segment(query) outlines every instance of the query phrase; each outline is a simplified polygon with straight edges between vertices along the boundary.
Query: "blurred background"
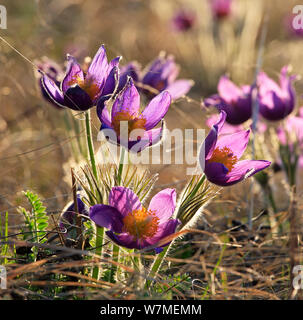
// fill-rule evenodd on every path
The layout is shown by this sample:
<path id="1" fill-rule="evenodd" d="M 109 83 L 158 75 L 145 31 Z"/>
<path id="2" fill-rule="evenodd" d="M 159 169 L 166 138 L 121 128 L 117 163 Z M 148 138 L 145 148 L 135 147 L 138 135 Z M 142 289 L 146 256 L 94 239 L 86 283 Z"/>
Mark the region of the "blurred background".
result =
<path id="1" fill-rule="evenodd" d="M 101 44 L 105 44 L 110 59 L 118 55 L 123 55 L 122 65 L 135 60 L 144 67 L 162 51 L 173 54 L 180 67 L 180 77 L 194 80 L 195 84 L 188 95 L 191 99 L 180 99 L 171 109 L 166 117 L 168 128 L 205 128 L 206 111 L 201 109 L 200 103 L 202 98 L 215 93 L 219 77 L 224 73 L 229 74 L 232 80 L 239 84 L 250 84 L 254 81 L 261 30 L 267 28 L 262 67 L 270 76 L 276 79 L 282 66 L 290 63 L 295 74 L 303 74 L 302 54 L 303 50 L 303 35 L 291 29 L 292 8 L 299 2 L 280 0 L 234 0 L 230 12 L 215 17 L 208 0 L 188 0 L 184 1 L 158 0 L 143 1 L 133 0 L 113 0 L 109 1 L 79 0 L 8 0 L 0 2 L 7 8 L 7 30 L 0 30 L 0 34 L 18 53 L 1 40 L 0 47 L 0 211 L 12 210 L 19 204 L 22 190 L 31 189 L 41 195 L 50 211 L 59 211 L 71 197 L 70 180 L 70 168 L 72 161 L 73 143 L 84 134 L 80 125 L 77 132 L 66 130 L 66 121 L 72 121 L 64 111 L 55 108 L 42 98 L 34 70 L 34 62 L 45 55 L 63 66 L 67 52 L 72 54 L 82 63 L 87 56 L 93 56 Z M 157 166 L 150 170 L 160 172 L 158 186 L 171 185 L 180 190 L 185 182 L 184 169 L 181 165 Z M 245 212 L 247 203 L 245 195 L 250 188 L 246 183 L 225 190 L 221 199 L 228 198 L 233 210 Z M 185 27 L 177 28 L 172 21 L 181 12 L 187 12 L 190 17 Z M 296 106 L 300 107 L 300 96 L 303 91 L 303 82 L 298 81 L 296 87 L 299 98 Z M 99 121 L 94 113 L 94 137 L 99 129 Z M 75 115 L 75 119 L 81 123 L 82 115 Z"/>

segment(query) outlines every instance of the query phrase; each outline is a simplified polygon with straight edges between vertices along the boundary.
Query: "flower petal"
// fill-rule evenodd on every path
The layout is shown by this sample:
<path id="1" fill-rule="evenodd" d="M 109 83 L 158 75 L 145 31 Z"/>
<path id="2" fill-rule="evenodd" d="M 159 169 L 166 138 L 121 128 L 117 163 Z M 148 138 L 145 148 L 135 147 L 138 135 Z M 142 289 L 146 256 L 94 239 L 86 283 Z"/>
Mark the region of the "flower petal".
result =
<path id="1" fill-rule="evenodd" d="M 142 208 L 142 205 L 138 197 L 131 189 L 119 186 L 117 187 L 113 187 L 110 192 L 109 195 L 109 205 L 116 208 L 121 214 L 122 216 L 123 217 L 135 210 L 138 210 Z"/>
<path id="2" fill-rule="evenodd" d="M 170 219 L 163 223 L 162 223 L 158 226 L 158 230 L 154 237 L 148 238 L 146 238 L 144 243 L 144 247 L 152 246 L 163 247 L 167 246 L 171 241 L 168 240 L 168 242 L 163 243 L 163 239 L 175 233 L 176 231 L 177 226 L 180 224 L 180 220 L 176 219 Z M 161 242 L 161 243 L 158 242 L 162 241 Z"/>
<path id="3" fill-rule="evenodd" d="M 102 204 L 98 204 L 91 207 L 89 215 L 92 221 L 94 221 L 98 226 L 106 228 L 113 231 L 114 232 L 121 233 L 122 231 L 123 226 L 122 217 L 121 213 L 115 208 L 111 206 Z"/>
<path id="4" fill-rule="evenodd" d="M 242 94 L 242 93 L 241 89 L 237 86 L 226 76 L 222 76 L 219 81 L 218 86 L 218 92 L 220 96 L 221 97 L 228 103 L 232 103 L 232 102 L 237 100 Z"/>
<path id="5" fill-rule="evenodd" d="M 74 110 L 79 111 L 84 111 L 89 109 L 93 107 L 93 103 L 91 99 L 87 93 L 81 88 L 77 85 L 73 87 L 71 87 L 65 92 L 64 99 L 65 105 Z"/>
<path id="6" fill-rule="evenodd" d="M 220 117 L 218 121 L 215 125 L 213 125 L 204 142 L 200 150 L 199 155 L 199 161 L 202 168 L 203 168 L 205 164 L 205 160 L 206 160 L 210 159 L 215 148 L 217 141 L 218 135 L 222 128 L 226 118 L 226 114 L 223 110 L 220 114 Z"/>
<path id="7" fill-rule="evenodd" d="M 217 142 L 216 147 L 218 147 L 221 149 L 225 147 L 225 146 L 231 149 L 233 153 L 233 155 L 237 157 L 237 159 L 240 159 L 246 149 L 247 145 L 249 141 L 250 130 L 245 130 L 247 131 L 242 131 L 231 134 L 225 135 L 220 137 Z"/>
<path id="8" fill-rule="evenodd" d="M 63 92 L 61 91 L 54 81 L 50 79 L 47 75 L 43 75 L 41 79 L 41 83 L 43 86 L 43 87 L 51 100 L 59 106 L 64 108 L 65 106 L 66 108 L 65 104 Z"/>
<path id="9" fill-rule="evenodd" d="M 119 245 L 131 249 L 143 249 L 147 247 L 152 247 L 149 249 L 157 249 L 153 246 L 166 237 L 167 237 L 175 232 L 176 228 L 180 222 L 178 219 L 171 219 L 159 225 L 158 230 L 155 236 L 150 238 L 142 239 L 136 239 L 132 236 L 127 233 L 115 234 L 110 231 L 105 232 L 109 238 Z M 169 244 L 170 243 L 161 244 L 161 248 Z"/>
<path id="10" fill-rule="evenodd" d="M 136 82 L 139 81 L 140 66 L 137 62 L 133 61 L 124 66 L 120 68 L 120 74 L 118 91 L 122 90 L 122 88 L 126 85 L 128 77 L 131 77 L 135 83 Z"/>
<path id="11" fill-rule="evenodd" d="M 171 96 L 168 91 L 164 91 L 155 97 L 154 97 L 144 110 L 142 113 L 142 116 L 146 121 L 144 126 L 146 130 L 149 130 L 155 127 L 164 117 L 168 110 L 171 103 Z"/>
<path id="12" fill-rule="evenodd" d="M 148 209 L 149 211 L 153 211 L 159 219 L 159 223 L 162 223 L 168 220 L 172 215 L 173 214 L 176 207 L 176 193 L 175 189 L 172 189 L 168 188 L 161 191 L 154 196 L 151 200 Z"/>
<path id="13" fill-rule="evenodd" d="M 75 84 L 77 84 L 77 81 L 78 79 L 83 81 L 84 77 L 83 72 L 80 65 L 78 63 L 75 58 L 70 55 L 67 56 L 68 62 L 67 70 L 61 85 L 62 85 L 62 88 L 61 88 L 64 93 L 72 86 Z"/>
<path id="14" fill-rule="evenodd" d="M 168 88 L 164 89 L 170 93 L 173 100 L 175 100 L 187 94 L 191 88 L 194 84 L 195 83 L 191 80 L 181 79 L 175 81 L 166 87 Z"/>
<path id="15" fill-rule="evenodd" d="M 165 124 L 163 120 L 161 126 L 162 127 L 142 132 L 142 136 L 135 137 L 138 138 L 134 140 L 134 135 L 136 131 L 133 131 L 130 135 L 130 140 L 124 142 L 120 141 L 120 143 L 126 147 L 131 152 L 136 153 L 140 152 L 146 148 L 157 144 L 162 141 L 163 136 L 163 132 Z"/>
<path id="16" fill-rule="evenodd" d="M 228 172 L 228 170 L 222 163 L 212 162 L 206 162 L 204 170 L 204 172 L 206 175 L 208 180 L 213 183 L 220 186 L 225 186 L 226 184 L 226 180 L 227 180 L 226 176 Z"/>
<path id="17" fill-rule="evenodd" d="M 113 104 L 112 109 L 112 120 L 113 120 L 117 112 L 128 112 L 130 116 L 134 116 L 135 117 L 139 114 L 140 106 L 140 97 L 138 92 L 136 88 L 131 79 L 129 79 L 129 80 L 124 88 L 118 95 Z"/>
<path id="18" fill-rule="evenodd" d="M 232 170 L 232 171 L 227 174 L 227 184 L 230 185 L 238 182 L 249 177 L 266 168 L 270 166 L 271 162 L 264 160 L 243 160 L 238 162 Z"/>
<path id="19" fill-rule="evenodd" d="M 88 69 L 87 76 L 92 77 L 97 84 L 98 82 L 98 84 L 101 89 L 104 85 L 106 78 L 108 74 L 109 70 L 108 71 L 109 66 L 106 54 L 106 51 L 103 45 L 102 45 L 97 52 L 92 61 Z"/>
<path id="20" fill-rule="evenodd" d="M 105 107 L 99 108 L 99 104 L 98 103 L 97 110 L 97 114 L 101 122 L 101 123 L 106 125 L 106 127 L 111 127 L 111 121 L 108 109 Z"/>
<path id="21" fill-rule="evenodd" d="M 127 233 L 114 234 L 112 231 L 107 231 L 106 233 L 109 238 L 113 241 L 120 246 L 125 247 L 129 249 L 141 249 L 142 245 L 144 247 L 145 242 L 143 242 L 139 240 L 134 240 L 134 237 L 130 235 Z"/>
<path id="22" fill-rule="evenodd" d="M 119 78 L 119 68 L 115 66 L 115 67 L 112 68 L 105 82 L 104 87 L 102 93 L 102 95 L 106 95 L 111 94 L 113 93 L 116 87 L 117 84 L 118 86 Z"/>

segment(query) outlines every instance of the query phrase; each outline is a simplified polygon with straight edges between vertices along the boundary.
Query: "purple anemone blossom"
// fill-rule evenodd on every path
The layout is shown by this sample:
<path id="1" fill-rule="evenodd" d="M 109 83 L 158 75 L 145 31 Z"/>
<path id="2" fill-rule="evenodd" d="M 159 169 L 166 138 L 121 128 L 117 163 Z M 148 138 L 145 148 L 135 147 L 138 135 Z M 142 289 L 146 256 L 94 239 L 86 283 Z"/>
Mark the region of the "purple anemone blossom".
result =
<path id="1" fill-rule="evenodd" d="M 252 87 L 247 85 L 239 87 L 234 84 L 227 76 L 222 76 L 219 81 L 218 86 L 218 94 L 213 95 L 205 99 L 204 103 L 206 107 L 212 106 L 216 107 L 219 111 L 224 110 L 227 113 L 226 122 L 233 125 L 238 125 L 243 123 L 249 119 L 252 115 L 252 96 L 251 98 Z"/>
<path id="2" fill-rule="evenodd" d="M 74 110 L 80 111 L 84 111 L 89 109 L 97 104 L 99 100 L 104 99 L 112 94 L 115 88 L 118 71 L 118 65 L 121 57 L 117 57 L 108 63 L 105 49 L 103 44 L 99 49 L 88 68 L 87 73 L 84 73 L 75 58 L 69 55 L 67 56 L 68 64 L 66 73 L 59 87 L 51 78 L 44 74 L 42 80 L 43 85 L 50 98 L 61 107 L 67 107 Z"/>
<path id="3" fill-rule="evenodd" d="M 224 18 L 230 15 L 231 12 L 232 0 L 210 0 L 211 11 L 212 11 L 214 17 L 218 18 L 219 19 Z"/>
<path id="4" fill-rule="evenodd" d="M 196 21 L 196 15 L 194 11 L 187 9 L 181 9 L 176 12 L 172 18 L 171 22 L 172 28 L 175 31 L 180 32 L 184 32 L 190 30 L 194 25 Z"/>
<path id="5" fill-rule="evenodd" d="M 76 233 L 75 228 L 71 227 L 76 225 L 76 215 L 74 202 L 71 202 L 64 208 L 60 218 L 60 220 L 59 225 L 62 230 L 68 229 L 67 233 L 69 237 L 73 238 L 72 234 L 74 229 L 75 233 Z M 80 197 L 80 195 L 77 195 L 77 201 L 78 211 L 81 215 L 85 215 L 88 216 L 88 208 L 83 202 Z"/>
<path id="6" fill-rule="evenodd" d="M 60 85 L 60 81 L 63 79 L 64 73 L 63 68 L 58 64 L 54 61 L 44 56 L 39 60 L 35 61 L 35 63 L 39 70 L 43 71 L 58 87 Z M 61 107 L 51 99 L 44 87 L 42 83 L 42 78 L 41 73 L 37 72 L 36 71 L 36 76 L 39 80 L 39 86 L 41 90 L 42 96 L 50 103 L 58 109 L 64 109 Z"/>
<path id="7" fill-rule="evenodd" d="M 119 79 L 118 92 L 122 90 L 126 84 L 128 80 L 129 76 L 136 84 L 139 80 L 139 76 L 141 68 L 141 66 L 135 61 L 133 61 L 124 66 L 120 67 L 120 72 Z"/>
<path id="8" fill-rule="evenodd" d="M 280 84 L 278 84 L 268 77 L 265 72 L 260 72 L 257 79 L 257 83 L 259 87 L 259 92 L 258 96 L 260 107 L 260 114 L 266 119 L 270 121 L 276 121 L 281 120 L 288 116 L 293 110 L 295 106 L 295 91 L 292 84 L 296 77 L 297 76 L 288 76 L 288 67 L 286 66 L 281 69 L 280 78 Z"/>
<path id="9" fill-rule="evenodd" d="M 297 155 L 298 159 L 299 168 L 303 168 L 303 117 L 289 116 L 286 120 L 284 127 L 280 126 L 277 130 L 277 134 L 279 141 L 282 146 L 288 146 L 291 153 L 291 157 L 295 158 Z"/>
<path id="10" fill-rule="evenodd" d="M 171 97 L 168 91 L 164 91 L 153 98 L 142 112 L 140 112 L 140 96 L 131 78 L 130 77 L 127 83 L 123 90 L 119 92 L 113 104 L 110 117 L 107 107 L 103 108 L 97 109 L 99 118 L 102 123 L 101 130 L 110 142 L 123 146 L 133 152 L 140 152 L 144 149 L 161 141 L 163 133 L 164 123 L 163 119 L 168 110 L 171 103 Z M 160 121 L 162 127 L 153 129 Z"/>
<path id="11" fill-rule="evenodd" d="M 136 63 L 136 67 L 134 67 L 135 62 L 132 62 L 126 66 L 123 72 L 121 72 L 120 81 L 119 87 L 124 84 L 122 78 L 125 81 L 127 75 L 131 76 L 134 80 L 138 89 L 142 92 L 149 97 L 153 97 L 159 92 L 167 91 L 171 94 L 173 101 L 187 94 L 193 85 L 195 83 L 191 80 L 185 79 L 180 79 L 176 80 L 179 74 L 179 66 L 175 63 L 174 58 L 172 55 L 166 57 L 165 54 L 161 53 L 158 58 L 151 62 L 142 73 Z M 130 70 L 128 74 L 126 70 Z"/>
<path id="12" fill-rule="evenodd" d="M 105 233 L 110 239 L 119 245 L 131 249 L 142 249 L 152 246 L 156 246 L 159 241 L 175 233 L 177 227 L 180 222 L 178 219 L 170 219 L 176 208 L 176 193 L 174 189 L 165 189 L 156 194 L 151 200 L 147 210 L 141 203 L 138 197 L 131 189 L 120 186 L 113 187 L 109 195 L 109 205 L 99 204 L 92 206 L 89 214 L 91 219 L 99 226 L 110 230 Z M 155 248 L 156 252 L 160 252 L 170 241 L 166 244 L 162 244 L 157 248 Z"/>
<path id="13" fill-rule="evenodd" d="M 200 165 L 209 181 L 220 186 L 229 186 L 239 182 L 249 177 L 266 168 L 270 165 L 270 161 L 260 160 L 239 160 L 242 156 L 247 146 L 249 139 L 250 130 L 237 132 L 232 134 L 227 134 L 220 137 L 221 130 L 224 124 L 226 117 L 226 113 L 222 111 L 219 120 L 212 128 L 205 140 L 200 152 L 199 157 Z"/>

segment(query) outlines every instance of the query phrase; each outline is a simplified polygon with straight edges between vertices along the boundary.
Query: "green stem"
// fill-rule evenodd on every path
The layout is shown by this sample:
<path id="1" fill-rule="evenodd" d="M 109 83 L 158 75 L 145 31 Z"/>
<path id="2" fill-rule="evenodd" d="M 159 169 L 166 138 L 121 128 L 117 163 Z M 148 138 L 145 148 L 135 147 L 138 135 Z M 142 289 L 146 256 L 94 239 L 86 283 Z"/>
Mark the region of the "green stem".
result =
<path id="1" fill-rule="evenodd" d="M 121 152 L 118 170 L 117 177 L 117 184 L 120 185 L 122 180 L 123 166 L 124 164 L 125 150 L 122 146 Z M 115 262 L 119 262 L 119 255 L 120 247 L 115 244 L 113 244 L 113 261 Z M 117 266 L 113 264 L 112 267 L 112 277 L 111 277 L 113 280 L 115 273 L 119 270 Z"/>
<path id="2" fill-rule="evenodd" d="M 92 139 L 91 120 L 90 114 L 90 110 L 88 110 L 85 114 L 86 135 L 88 151 L 90 160 L 91 168 L 96 181 L 98 181 L 98 177 L 96 163 L 94 153 L 94 148 Z M 98 227 L 97 225 L 96 230 L 96 247 L 95 254 L 101 257 L 102 257 L 103 242 L 104 236 L 104 228 L 102 227 Z M 99 266 L 95 266 L 93 270 L 93 278 L 98 280 L 99 278 Z"/>
<path id="3" fill-rule="evenodd" d="M 151 269 L 148 275 L 148 278 L 153 278 L 157 275 L 160 268 L 163 262 L 164 258 L 165 258 L 170 247 L 172 243 L 171 244 L 165 247 L 162 252 L 158 254 L 152 265 Z M 147 279 L 145 285 L 146 290 L 150 285 L 152 281 L 153 280 Z"/>
<path id="4" fill-rule="evenodd" d="M 124 163 L 125 152 L 125 148 L 121 147 L 121 151 L 119 165 L 118 171 L 117 180 L 118 185 L 120 185 L 122 180 L 122 176 Z"/>
<path id="5" fill-rule="evenodd" d="M 94 153 L 94 148 L 93 144 L 92 139 L 91 122 L 90 111 L 89 109 L 85 114 L 86 133 L 87 143 L 89 154 L 91 166 L 94 176 L 96 179 L 97 182 L 98 180 L 97 170 L 96 163 Z"/>
<path id="6" fill-rule="evenodd" d="M 96 247 L 95 254 L 101 257 L 102 255 L 103 244 L 104 234 L 104 228 L 102 227 L 98 227 L 97 225 L 96 236 Z M 93 268 L 93 272 L 92 277 L 97 280 L 99 279 L 99 266 L 97 266 Z"/>

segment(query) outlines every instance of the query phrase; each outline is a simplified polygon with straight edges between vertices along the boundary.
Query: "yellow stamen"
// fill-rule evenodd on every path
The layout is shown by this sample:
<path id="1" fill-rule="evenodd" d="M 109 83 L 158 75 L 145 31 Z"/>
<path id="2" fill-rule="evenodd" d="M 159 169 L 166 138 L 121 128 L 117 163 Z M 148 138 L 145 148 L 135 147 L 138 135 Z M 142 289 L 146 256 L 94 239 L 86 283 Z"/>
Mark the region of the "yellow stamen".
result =
<path id="1" fill-rule="evenodd" d="M 68 85 L 72 86 L 72 85 L 76 84 L 88 94 L 92 101 L 96 99 L 99 92 L 100 91 L 98 83 L 97 84 L 93 77 L 88 77 L 83 80 L 82 78 L 78 76 L 74 76 L 72 80 L 70 81 L 69 81 Z"/>
<path id="2" fill-rule="evenodd" d="M 159 219 L 153 211 L 148 211 L 142 207 L 142 209 L 132 211 L 128 215 L 123 218 L 123 225 L 124 223 L 123 231 L 126 232 L 135 237 L 135 239 L 142 239 L 151 237 L 155 235 L 158 229 Z"/>
<path id="3" fill-rule="evenodd" d="M 211 159 L 208 160 L 208 162 L 214 162 L 221 163 L 230 171 L 231 171 L 236 163 L 237 163 L 238 159 L 237 157 L 233 155 L 233 153 L 231 149 L 225 146 L 226 147 L 224 147 L 220 149 L 219 147 L 215 148 L 215 149 L 212 155 Z"/>
<path id="4" fill-rule="evenodd" d="M 125 120 L 128 124 L 128 134 L 129 136 L 131 132 L 136 129 L 141 129 L 145 130 L 145 127 L 146 119 L 141 116 L 138 117 L 130 114 L 128 111 L 120 111 L 122 112 L 117 112 L 114 117 L 112 123 L 114 129 L 118 135 L 119 137 L 120 135 L 120 122 Z"/>

